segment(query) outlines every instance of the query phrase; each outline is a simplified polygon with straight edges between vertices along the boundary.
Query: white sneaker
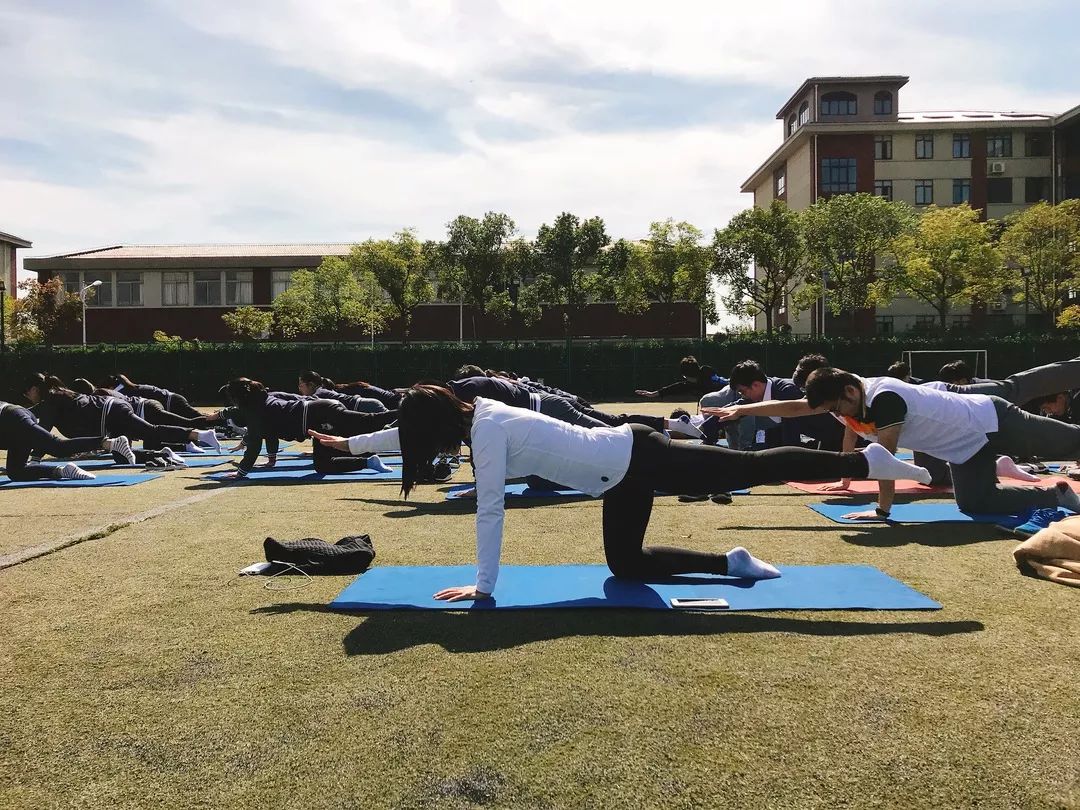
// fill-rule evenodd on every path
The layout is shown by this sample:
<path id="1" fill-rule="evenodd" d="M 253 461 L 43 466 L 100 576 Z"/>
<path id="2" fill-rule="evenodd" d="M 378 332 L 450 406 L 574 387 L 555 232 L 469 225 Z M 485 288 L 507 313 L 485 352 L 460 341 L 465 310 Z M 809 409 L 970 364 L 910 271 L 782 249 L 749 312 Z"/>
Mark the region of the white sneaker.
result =
<path id="1" fill-rule="evenodd" d="M 124 436 L 119 436 L 110 440 L 110 451 L 125 458 L 127 464 L 132 465 L 136 464 L 136 459 L 128 438 Z"/>
<path id="2" fill-rule="evenodd" d="M 163 450 L 169 462 L 178 467 L 186 467 L 188 466 L 186 461 L 170 447 L 164 447 Z"/>
<path id="3" fill-rule="evenodd" d="M 185 452 L 192 454 L 203 454 L 206 452 L 200 447 L 192 442 L 188 442 L 185 448 Z"/>
<path id="4" fill-rule="evenodd" d="M 222 448 L 215 431 L 211 429 L 208 430 L 198 431 L 197 439 L 202 444 L 206 445 L 214 454 L 218 454 L 222 453 Z"/>
<path id="5" fill-rule="evenodd" d="M 60 467 L 60 478 L 68 480 L 91 480 L 97 478 L 94 474 L 79 467 L 75 464 L 69 462 Z"/>

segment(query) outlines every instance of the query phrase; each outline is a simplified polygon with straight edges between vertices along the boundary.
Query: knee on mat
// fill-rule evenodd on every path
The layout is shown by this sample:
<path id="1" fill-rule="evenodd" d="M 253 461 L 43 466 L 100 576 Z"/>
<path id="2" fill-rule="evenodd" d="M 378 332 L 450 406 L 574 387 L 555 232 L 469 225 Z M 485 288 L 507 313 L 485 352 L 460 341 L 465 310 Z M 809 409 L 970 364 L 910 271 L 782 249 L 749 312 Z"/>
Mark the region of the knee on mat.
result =
<path id="1" fill-rule="evenodd" d="M 614 560 L 608 559 L 607 564 L 610 571 L 615 577 L 623 579 L 644 579 L 644 567 L 642 561 L 638 560 Z"/>
<path id="2" fill-rule="evenodd" d="M 991 513 L 995 512 L 994 503 L 995 499 L 993 495 L 989 494 L 966 494 L 956 493 L 956 502 L 961 511 L 972 513 Z"/>

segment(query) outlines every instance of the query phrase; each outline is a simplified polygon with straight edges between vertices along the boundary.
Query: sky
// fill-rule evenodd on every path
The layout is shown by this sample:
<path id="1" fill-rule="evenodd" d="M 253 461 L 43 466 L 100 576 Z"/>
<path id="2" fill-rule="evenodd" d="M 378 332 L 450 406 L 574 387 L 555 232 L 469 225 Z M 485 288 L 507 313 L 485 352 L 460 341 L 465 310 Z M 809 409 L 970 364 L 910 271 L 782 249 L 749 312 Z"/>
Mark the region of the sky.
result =
<path id="1" fill-rule="evenodd" d="M 439 238 L 456 215 L 506 211 L 526 237 L 563 211 L 604 218 L 613 237 L 641 238 L 655 219 L 687 220 L 710 234 L 753 201 L 738 188 L 782 139 L 775 113 L 807 76 L 901 74 L 912 80 L 900 93 L 900 110 L 973 109 L 1059 112 L 1080 104 L 1080 75 L 1067 65 L 1080 15 L 1073 0 L 892 2 L 834 0 L 646 3 L 633 0 L 427 0 L 82 0 L 0 0 L 0 229 L 34 242 L 22 259 L 112 244 L 226 242 L 348 242 L 415 227 L 422 238 Z"/>

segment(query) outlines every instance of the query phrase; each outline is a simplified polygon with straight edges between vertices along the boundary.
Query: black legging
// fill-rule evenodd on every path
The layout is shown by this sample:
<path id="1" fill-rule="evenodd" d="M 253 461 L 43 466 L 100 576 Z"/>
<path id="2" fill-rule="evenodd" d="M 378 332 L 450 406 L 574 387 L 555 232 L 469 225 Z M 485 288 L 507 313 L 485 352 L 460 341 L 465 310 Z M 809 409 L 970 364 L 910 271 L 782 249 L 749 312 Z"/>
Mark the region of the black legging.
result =
<path id="1" fill-rule="evenodd" d="M 173 425 L 155 425 L 135 414 L 130 404 L 124 401 L 112 400 L 102 422 L 107 436 L 115 436 L 123 435 L 133 439 L 142 439 L 146 449 L 160 449 L 163 444 L 182 445 L 187 444 L 192 429 Z"/>
<path id="2" fill-rule="evenodd" d="M 167 412 L 189 419 L 204 419 L 204 415 L 190 405 L 187 399 L 184 396 L 171 391 L 166 403 L 163 405 L 163 409 Z"/>
<path id="3" fill-rule="evenodd" d="M 320 432 L 343 436 L 352 436 L 369 433 L 381 429 L 397 418 L 396 412 L 364 413 L 348 410 L 342 402 L 330 400 L 313 400 L 307 408 L 307 426 Z M 348 455 L 343 456 L 339 452 L 316 441 L 313 444 L 313 460 L 316 471 L 325 474 L 345 474 L 367 468 L 367 458 Z"/>
<path id="4" fill-rule="evenodd" d="M 13 481 L 25 481 L 60 478 L 60 467 L 27 463 L 31 454 L 42 455 L 46 454 L 61 458 L 101 449 L 102 441 L 101 437 L 89 437 L 62 439 L 41 427 L 29 411 L 20 407 L 8 406 L 0 410 L 0 444 L 8 447 L 6 466 L 7 475 Z"/>
<path id="5" fill-rule="evenodd" d="M 603 499 L 603 536 L 606 561 L 614 576 L 635 579 L 645 579 L 683 573 L 727 573 L 726 555 L 668 547 L 643 545 L 656 490 L 677 494 L 705 494 L 734 491 L 749 486 L 795 480 L 835 479 L 844 478 L 865 479 L 870 469 L 863 453 L 836 453 L 793 447 L 782 447 L 761 451 L 747 452 L 670 440 L 661 433 L 640 425 L 632 425 L 633 447 L 629 467 L 620 483 L 605 493 Z"/>
<path id="6" fill-rule="evenodd" d="M 162 426 L 160 425 L 183 427 L 189 429 L 208 429 L 212 424 L 209 417 L 189 408 L 196 415 L 192 417 L 183 416 L 177 411 L 168 410 L 160 403 L 155 400 L 145 400 L 142 412 L 142 418 L 152 425 Z"/>

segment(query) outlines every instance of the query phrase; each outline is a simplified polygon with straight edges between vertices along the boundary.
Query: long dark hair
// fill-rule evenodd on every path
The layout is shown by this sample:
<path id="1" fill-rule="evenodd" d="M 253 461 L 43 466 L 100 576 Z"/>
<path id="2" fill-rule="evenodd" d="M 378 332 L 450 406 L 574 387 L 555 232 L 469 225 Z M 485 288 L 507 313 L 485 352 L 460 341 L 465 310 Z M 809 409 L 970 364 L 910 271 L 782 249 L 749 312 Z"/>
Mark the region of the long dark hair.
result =
<path id="1" fill-rule="evenodd" d="M 404 393 L 398 411 L 398 425 L 402 459 L 402 491 L 406 497 L 415 485 L 429 474 L 435 458 L 439 453 L 456 453 L 469 434 L 473 407 L 458 398 L 445 386 L 430 384 L 416 384 Z"/>
<path id="2" fill-rule="evenodd" d="M 264 384 L 246 377 L 240 377 L 232 380 L 225 387 L 225 393 L 228 399 L 238 407 L 245 410 L 255 408 L 263 404 L 267 397 L 267 389 Z"/>
<path id="3" fill-rule="evenodd" d="M 38 372 L 30 375 L 27 379 L 22 389 L 25 392 L 33 388 L 38 388 L 42 399 L 53 394 L 59 394 L 72 397 L 77 393 L 66 388 L 62 380 L 54 375 L 44 372 Z"/>

